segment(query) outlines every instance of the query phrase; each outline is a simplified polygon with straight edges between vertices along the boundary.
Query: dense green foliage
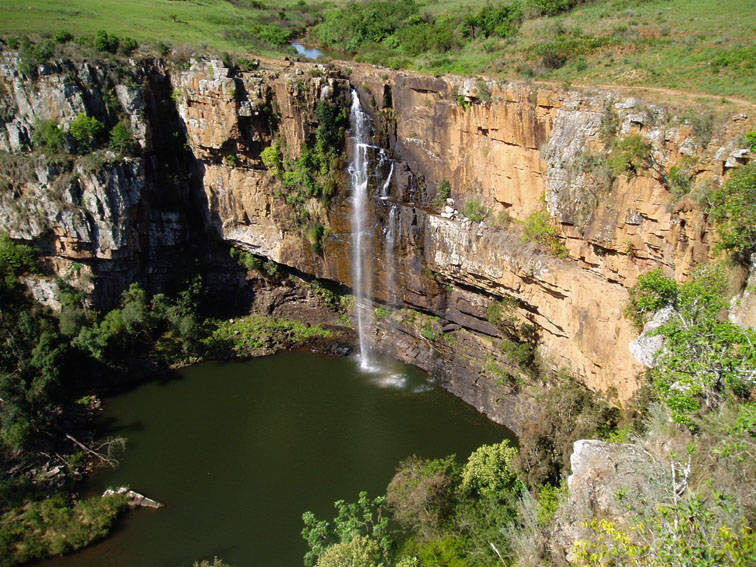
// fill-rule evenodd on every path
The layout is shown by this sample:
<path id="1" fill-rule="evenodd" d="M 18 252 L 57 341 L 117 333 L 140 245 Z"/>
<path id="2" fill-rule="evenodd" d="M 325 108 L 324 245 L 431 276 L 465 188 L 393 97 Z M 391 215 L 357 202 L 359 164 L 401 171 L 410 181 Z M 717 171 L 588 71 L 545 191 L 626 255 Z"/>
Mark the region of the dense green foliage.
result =
<path id="1" fill-rule="evenodd" d="M 587 3 L 570 0 L 509 0 L 492 4 L 486 0 L 423 2 L 407 0 L 392 2 L 336 0 L 329 2 L 278 0 L 271 2 L 210 0 L 200 3 L 101 0 L 72 0 L 64 12 L 54 0 L 37 0 L 32 7 L 19 0 L 7 0 L 0 32 L 14 49 L 24 34 L 40 34 L 44 39 L 23 50 L 24 74 L 31 74 L 54 53 L 73 47 L 73 40 L 99 57 L 113 57 L 112 53 L 157 52 L 185 62 L 184 45 L 208 47 L 219 52 L 256 53 L 263 55 L 293 54 L 288 42 L 299 37 L 339 51 L 332 55 L 341 59 L 353 54 L 354 58 L 395 67 L 409 67 L 434 73 L 485 74 L 509 79 L 533 77 L 587 84 L 620 84 L 630 86 L 658 86 L 723 96 L 734 95 L 753 100 L 756 92 L 751 76 L 756 65 L 756 50 L 751 32 L 755 18 L 746 0 L 665 0 L 595 0 Z M 709 105 L 728 104 L 712 97 Z"/>
<path id="2" fill-rule="evenodd" d="M 608 163 L 615 175 L 624 174 L 631 178 L 637 175 L 641 169 L 648 167 L 652 146 L 641 135 L 633 135 L 614 142 L 612 152 L 609 158 Z"/>
<path id="3" fill-rule="evenodd" d="M 316 105 L 315 116 L 318 122 L 314 131 L 305 144 L 299 156 L 292 160 L 284 160 L 278 144 L 274 143 L 260 153 L 263 162 L 271 173 L 280 177 L 286 190 L 285 198 L 290 204 L 301 205 L 308 197 L 320 197 L 327 202 L 336 192 L 343 163 L 344 140 L 348 119 L 347 107 L 342 99 L 337 102 L 321 101 Z M 305 210 L 299 207 L 299 211 L 304 216 Z M 306 223 L 306 217 L 299 220 Z"/>
<path id="4" fill-rule="evenodd" d="M 305 567 L 335 567 L 339 565 L 377 565 L 389 557 L 392 543 L 389 533 L 388 519 L 381 514 L 384 497 L 370 499 L 366 492 L 360 492 L 357 502 L 349 503 L 339 500 L 334 503 L 337 513 L 332 522 L 317 519 L 310 511 L 303 514 L 304 527 L 302 533 L 310 548 L 304 559 Z"/>
<path id="5" fill-rule="evenodd" d="M 0 516 L 0 565 L 7 567 L 33 560 L 66 553 L 82 548 L 107 535 L 120 512 L 127 507 L 127 499 L 125 495 L 114 495 L 106 497 L 94 497 L 71 504 L 61 493 L 44 500 L 29 502 L 22 506 L 12 508 Z"/>
<path id="6" fill-rule="evenodd" d="M 558 232 L 555 223 L 547 211 L 536 211 L 530 215 L 522 222 L 523 232 L 523 241 L 530 242 L 535 242 L 544 247 L 552 255 L 562 258 L 568 256 L 567 248 L 558 236 Z"/>
<path id="7" fill-rule="evenodd" d="M 111 130 L 109 136 L 109 148 L 118 153 L 125 156 L 136 155 L 138 148 L 138 146 L 134 140 L 130 128 L 126 122 L 122 121 L 116 124 Z"/>
<path id="8" fill-rule="evenodd" d="M 305 527 L 303 534 L 311 549 L 305 559 L 305 566 L 337 565 L 330 560 L 334 556 L 345 562 L 352 557 L 364 557 L 366 562 L 346 563 L 366 567 L 391 566 L 463 566 L 471 564 L 485 566 L 498 564 L 498 553 L 507 553 L 509 549 L 508 530 L 516 526 L 518 500 L 524 488 L 511 467 L 517 451 L 504 441 L 498 444 L 482 446 L 472 454 L 463 466 L 455 462 L 454 455 L 441 459 L 425 460 L 414 456 L 402 462 L 387 489 L 387 496 L 370 501 L 363 492 L 357 504 L 348 505 L 353 512 L 348 518 L 357 517 L 363 519 L 351 523 L 349 531 L 338 527 L 344 523 L 343 502 L 336 503 L 339 514 L 334 521 L 335 529 L 327 522 L 318 520 L 309 512 L 304 515 Z M 390 529 L 389 517 L 400 530 Z M 381 554 L 369 552 L 380 548 Z"/>
<path id="9" fill-rule="evenodd" d="M 103 135 L 106 129 L 104 124 L 96 118 L 83 113 L 79 113 L 70 125 L 70 133 L 77 145 L 79 153 L 86 153 L 92 151 L 101 143 Z"/>
<path id="10" fill-rule="evenodd" d="M 746 263 L 750 262 L 750 257 L 756 250 L 756 163 L 752 162 L 735 170 L 725 184 L 711 195 L 712 204 L 710 213 L 718 232 L 720 239 L 719 245 L 721 249 L 729 251 L 740 261 Z"/>
<path id="11" fill-rule="evenodd" d="M 631 292 L 631 302 L 628 309 L 631 315 L 641 318 L 667 304 L 674 308 L 674 315 L 652 333 L 664 336 L 664 347 L 657 356 L 654 367 L 650 372 L 653 383 L 677 423 L 692 425 L 695 416 L 702 411 L 709 411 L 718 407 L 727 396 L 747 398 L 753 387 L 753 374 L 756 367 L 756 333 L 751 329 L 743 329 L 722 318 L 720 314 L 729 305 L 724 298 L 726 287 L 726 275 L 722 267 L 705 267 L 698 271 L 692 281 L 679 285 L 658 271 L 641 276 L 639 282 Z"/>
<path id="12" fill-rule="evenodd" d="M 526 423 L 520 436 L 520 450 L 517 462 L 518 469 L 531 486 L 538 486 L 546 484 L 557 487 L 564 472 L 568 470 L 574 442 L 579 439 L 604 437 L 618 424 L 619 412 L 585 388 L 569 380 L 566 380 L 542 394 L 539 398 L 538 411 L 535 417 Z"/>
<path id="13" fill-rule="evenodd" d="M 629 290 L 629 302 L 625 310 L 625 316 L 632 320 L 639 331 L 658 310 L 673 304 L 677 297 L 679 289 L 677 283 L 671 278 L 665 275 L 661 267 L 639 276 L 636 285 Z"/>
<path id="14" fill-rule="evenodd" d="M 44 120 L 37 123 L 32 135 L 32 140 L 34 147 L 48 154 L 56 154 L 64 150 L 65 146 L 65 141 L 64 132 L 60 129 L 55 121 L 49 120 Z"/>

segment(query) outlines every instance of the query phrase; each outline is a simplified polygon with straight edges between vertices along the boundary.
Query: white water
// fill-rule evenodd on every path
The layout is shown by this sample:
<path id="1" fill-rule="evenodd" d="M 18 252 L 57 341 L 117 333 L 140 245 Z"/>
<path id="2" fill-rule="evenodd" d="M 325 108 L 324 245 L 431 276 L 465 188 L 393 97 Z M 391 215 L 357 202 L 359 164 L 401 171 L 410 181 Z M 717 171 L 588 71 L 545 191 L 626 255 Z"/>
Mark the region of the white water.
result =
<path id="1" fill-rule="evenodd" d="M 390 198 L 390 184 L 394 169 L 394 164 L 392 159 L 389 173 L 382 187 L 381 192 L 381 199 L 386 200 Z"/>
<path id="2" fill-rule="evenodd" d="M 369 117 L 362 109 L 356 91 L 352 90 L 352 101 L 350 115 L 352 149 L 348 169 L 352 191 L 352 210 L 351 221 L 352 243 L 352 275 L 359 343 L 359 363 L 362 370 L 372 371 L 376 368 L 370 349 L 367 333 L 372 327 L 372 312 L 370 299 L 372 286 L 370 265 L 372 249 L 368 224 L 368 156 L 370 129 Z"/>
<path id="3" fill-rule="evenodd" d="M 385 230 L 385 246 L 384 251 L 385 273 L 385 282 L 389 304 L 393 306 L 396 304 L 396 276 L 394 252 L 395 250 L 397 231 L 397 221 L 399 210 L 399 206 L 392 202 L 388 214 L 388 224 Z"/>

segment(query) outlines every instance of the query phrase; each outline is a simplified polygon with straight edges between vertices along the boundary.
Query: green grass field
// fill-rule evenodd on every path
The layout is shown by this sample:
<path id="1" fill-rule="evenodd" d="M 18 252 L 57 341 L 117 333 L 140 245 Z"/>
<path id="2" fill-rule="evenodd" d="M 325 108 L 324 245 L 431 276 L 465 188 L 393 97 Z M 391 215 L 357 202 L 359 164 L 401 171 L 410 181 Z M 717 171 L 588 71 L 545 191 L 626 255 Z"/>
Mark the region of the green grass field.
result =
<path id="1" fill-rule="evenodd" d="M 498 78 L 558 81 L 575 84 L 665 88 L 724 97 L 737 97 L 756 103 L 756 14 L 752 0 L 598 0 L 578 5 L 571 10 L 552 16 L 539 16 L 528 7 L 539 0 L 522 0 L 523 16 L 515 32 L 504 37 L 465 37 L 465 18 L 487 5 L 511 5 L 513 0 L 503 2 L 444 0 L 437 2 L 415 1 L 413 15 L 401 21 L 377 40 L 365 41 L 345 53 L 343 43 L 329 46 L 340 50 L 340 57 L 433 73 L 484 74 Z M 313 43 L 323 43 L 320 30 L 333 14 L 344 11 L 347 1 L 311 2 L 304 0 L 70 0 L 64 3 L 53 0 L 1 0 L 0 36 L 7 38 L 26 35 L 49 37 L 64 29 L 79 37 L 93 37 L 98 30 L 144 42 L 193 46 L 231 52 L 275 56 L 291 53 L 287 38 L 307 35 Z M 443 31 L 448 31 L 451 43 L 443 48 L 412 50 L 401 43 L 401 28 L 429 21 Z M 285 33 L 273 40 L 264 36 L 263 25 Z"/>

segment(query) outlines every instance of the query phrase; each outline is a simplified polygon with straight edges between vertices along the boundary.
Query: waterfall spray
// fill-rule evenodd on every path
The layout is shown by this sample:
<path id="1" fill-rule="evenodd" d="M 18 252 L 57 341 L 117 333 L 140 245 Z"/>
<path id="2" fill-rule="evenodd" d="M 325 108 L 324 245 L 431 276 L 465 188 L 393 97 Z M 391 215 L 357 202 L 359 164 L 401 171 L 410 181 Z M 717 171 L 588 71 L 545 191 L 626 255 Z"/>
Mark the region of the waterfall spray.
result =
<path id="1" fill-rule="evenodd" d="M 352 150 L 348 168 L 352 193 L 351 231 L 352 235 L 352 275 L 359 343 L 359 353 L 360 369 L 371 370 L 374 366 L 366 333 L 372 326 L 370 303 L 371 287 L 371 277 L 370 262 L 371 252 L 370 231 L 368 225 L 368 158 L 370 121 L 368 115 L 362 110 L 357 92 L 353 89 L 350 116 Z"/>

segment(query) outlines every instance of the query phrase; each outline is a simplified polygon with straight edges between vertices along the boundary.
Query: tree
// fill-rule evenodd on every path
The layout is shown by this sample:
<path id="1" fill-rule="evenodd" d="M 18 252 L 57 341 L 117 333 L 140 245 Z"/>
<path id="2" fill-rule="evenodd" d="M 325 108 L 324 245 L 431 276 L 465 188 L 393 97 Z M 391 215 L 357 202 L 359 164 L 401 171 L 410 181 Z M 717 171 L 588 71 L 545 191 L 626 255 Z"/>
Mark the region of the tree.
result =
<path id="1" fill-rule="evenodd" d="M 382 515 L 383 497 L 369 498 L 367 492 L 359 492 L 358 500 L 351 504 L 339 499 L 334 504 L 337 514 L 332 523 L 327 521 L 317 519 L 313 513 L 308 511 L 303 514 L 304 527 L 301 533 L 310 548 L 304 559 L 305 567 L 314 567 L 320 564 L 319 560 L 327 551 L 329 547 L 339 544 L 348 544 L 357 537 L 367 538 L 373 541 L 382 559 L 387 561 L 393 542 L 389 534 L 388 518 Z M 348 553 L 350 549 L 354 551 L 365 550 L 365 546 L 360 543 L 355 548 L 342 548 L 334 553 L 336 558 L 341 553 Z"/>
<path id="2" fill-rule="evenodd" d="M 712 193 L 711 198 L 712 204 L 710 213 L 720 237 L 719 248 L 730 252 L 740 261 L 746 264 L 750 263 L 750 257 L 756 250 L 756 162 L 752 162 L 735 170 L 723 187 Z"/>
<path id="3" fill-rule="evenodd" d="M 517 449 L 510 446 L 509 441 L 505 439 L 500 444 L 483 445 L 474 451 L 470 456 L 462 471 L 461 478 L 461 486 L 463 490 L 486 497 L 503 493 L 518 493 L 523 487 L 512 467 L 512 464 L 518 453 Z"/>
<path id="4" fill-rule="evenodd" d="M 86 153 L 95 149 L 100 142 L 101 137 L 105 130 L 104 124 L 94 117 L 91 117 L 84 113 L 79 113 L 70 126 L 70 132 L 72 136 L 77 143 L 80 153 Z"/>
<path id="5" fill-rule="evenodd" d="M 111 130 L 109 144 L 110 149 L 123 155 L 136 155 L 138 146 L 134 140 L 130 128 L 126 123 L 122 121 L 115 125 Z"/>
<path id="6" fill-rule="evenodd" d="M 65 140 L 63 131 L 58 126 L 54 120 L 42 120 L 37 123 L 32 134 L 32 141 L 34 146 L 48 154 L 56 154 L 63 151 Z"/>
<path id="7" fill-rule="evenodd" d="M 368 537 L 360 535 L 356 535 L 349 542 L 335 544 L 326 549 L 317 561 L 316 567 L 376 567 L 383 566 L 381 549 L 376 541 Z"/>

